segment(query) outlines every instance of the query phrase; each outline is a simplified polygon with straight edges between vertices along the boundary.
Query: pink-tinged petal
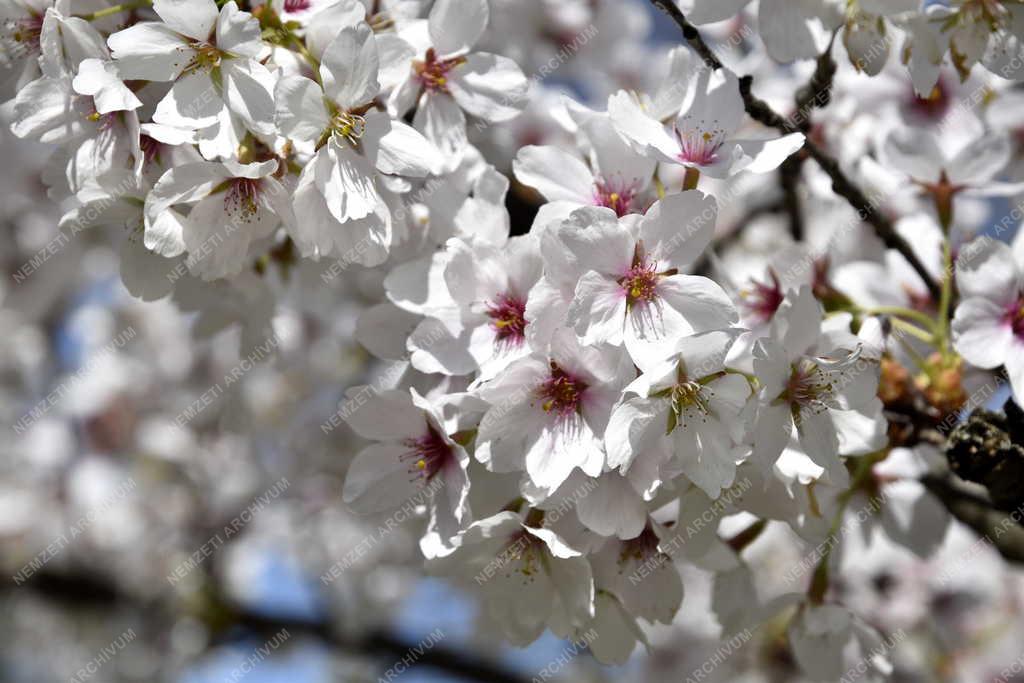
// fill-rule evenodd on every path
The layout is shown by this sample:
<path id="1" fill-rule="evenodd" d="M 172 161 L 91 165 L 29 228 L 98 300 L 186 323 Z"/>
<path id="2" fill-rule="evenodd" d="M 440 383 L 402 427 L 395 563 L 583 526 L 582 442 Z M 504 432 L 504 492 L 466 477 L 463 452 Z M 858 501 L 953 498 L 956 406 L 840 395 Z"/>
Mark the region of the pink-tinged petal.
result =
<path id="1" fill-rule="evenodd" d="M 593 197 L 594 187 L 594 178 L 588 167 L 577 157 L 555 146 L 531 146 L 520 148 L 513 163 L 513 171 L 519 182 L 535 189 L 549 201 L 567 200 L 583 204 L 590 203 Z"/>
<path id="2" fill-rule="evenodd" d="M 952 324 L 955 349 L 971 364 L 984 369 L 994 368 L 1006 362 L 1015 347 L 1019 347 L 1015 340 L 1012 327 L 1007 318 L 1006 308 L 986 298 L 974 297 L 962 301 L 957 308 Z"/>

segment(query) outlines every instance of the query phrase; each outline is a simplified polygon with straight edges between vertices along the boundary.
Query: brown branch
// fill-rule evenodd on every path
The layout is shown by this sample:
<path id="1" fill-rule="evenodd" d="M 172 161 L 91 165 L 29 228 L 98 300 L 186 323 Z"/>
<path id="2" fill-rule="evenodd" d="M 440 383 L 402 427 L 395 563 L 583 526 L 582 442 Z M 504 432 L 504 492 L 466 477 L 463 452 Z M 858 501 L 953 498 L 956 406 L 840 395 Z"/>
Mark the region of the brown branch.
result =
<path id="1" fill-rule="evenodd" d="M 921 481 L 930 492 L 940 499 L 949 512 L 961 522 L 972 529 L 991 545 L 1007 560 L 1018 563 L 1024 563 L 1024 526 L 1019 525 L 1019 518 L 1015 513 L 1009 513 L 995 509 L 992 503 L 969 490 L 950 475 L 926 475 Z"/>
<path id="2" fill-rule="evenodd" d="M 935 300 L 939 301 L 941 289 L 910 245 L 896 231 L 892 222 L 845 174 L 836 160 L 826 153 L 809 139 L 805 139 L 804 148 L 832 180 L 832 188 L 835 193 L 847 200 L 865 222 L 869 223 L 886 246 L 899 252 L 916 271 Z M 752 77 L 748 75 L 740 78 L 739 84 L 746 111 L 752 118 L 765 125 L 786 133 L 802 132 L 801 127 L 776 112 L 766 103 L 755 96 L 752 91 Z M 713 53 L 699 32 L 672 0 L 651 0 L 653 4 L 667 14 L 679 26 L 686 41 L 702 59 L 708 68 L 715 70 L 722 68 L 722 63 Z M 827 65 L 819 62 L 819 67 L 824 75 Z"/>
<path id="3" fill-rule="evenodd" d="M 385 630 L 373 629 L 354 635 L 351 629 L 338 629 L 330 617 L 312 620 L 273 616 L 247 609 L 227 600 L 215 590 L 213 594 L 205 595 L 202 612 L 213 634 L 213 643 L 229 638 L 236 627 L 267 638 L 283 629 L 294 635 L 300 634 L 317 639 L 329 646 L 354 655 L 376 656 L 385 662 L 384 669 L 405 657 L 408 667 L 419 666 L 430 667 L 459 678 L 490 683 L 526 683 L 529 679 L 489 661 L 439 642 L 414 650 L 418 643 L 406 641 Z M 29 590 L 47 600 L 72 609 L 92 609 L 108 611 L 115 606 L 135 607 L 148 618 L 165 619 L 168 631 L 179 611 L 175 612 L 174 605 L 166 601 L 146 601 L 125 590 L 110 578 L 92 570 L 81 568 L 65 572 L 45 570 L 36 573 L 31 580 L 20 586 L 7 582 L 3 588 L 10 593 Z M 416 653 L 414 657 L 407 657 L 412 652 Z"/>

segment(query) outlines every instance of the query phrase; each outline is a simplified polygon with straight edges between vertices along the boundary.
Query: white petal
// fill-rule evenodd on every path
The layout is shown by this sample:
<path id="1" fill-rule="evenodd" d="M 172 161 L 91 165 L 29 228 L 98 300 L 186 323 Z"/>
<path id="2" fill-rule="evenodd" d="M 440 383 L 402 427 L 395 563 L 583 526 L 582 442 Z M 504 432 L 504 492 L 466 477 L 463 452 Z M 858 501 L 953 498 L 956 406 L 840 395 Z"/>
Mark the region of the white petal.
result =
<path id="1" fill-rule="evenodd" d="M 524 146 L 519 150 L 513 163 L 513 170 L 518 181 L 535 189 L 549 201 L 567 200 L 585 204 L 592 202 L 594 194 L 594 179 L 588 167 L 578 158 L 555 146 L 532 146 Z"/>
<path id="2" fill-rule="evenodd" d="M 403 122 L 394 120 L 382 112 L 370 112 L 366 117 L 366 129 L 363 139 L 367 155 L 371 158 L 376 157 L 376 165 L 378 170 L 383 173 L 417 177 L 440 173 L 443 161 L 441 154 L 423 135 Z"/>
<path id="3" fill-rule="evenodd" d="M 189 63 L 195 53 L 179 35 L 160 22 L 141 22 L 110 36 L 107 41 L 117 65 L 120 76 L 124 79 L 136 79 L 156 81 L 170 81 L 175 79 Z"/>
<path id="4" fill-rule="evenodd" d="M 276 121 L 282 135 L 302 141 L 316 141 L 327 128 L 329 123 L 327 111 L 323 103 L 323 93 L 319 85 L 307 78 L 300 76 L 285 76 L 278 81 L 275 89 L 276 111 Z"/>
<path id="5" fill-rule="evenodd" d="M 452 96 L 465 111 L 487 122 L 495 123 L 512 119 L 522 111 L 527 101 L 528 81 L 516 63 L 506 57 L 485 53 L 472 53 L 466 57 L 466 62 L 450 70 L 448 86 Z"/>
<path id="6" fill-rule="evenodd" d="M 379 59 L 372 29 L 364 21 L 356 26 L 344 28 L 325 49 L 321 63 L 320 71 L 323 81 L 325 94 L 344 109 L 348 109 L 368 103 L 378 94 L 380 87 L 378 80 Z"/>
<path id="7" fill-rule="evenodd" d="M 669 195 L 653 204 L 640 222 L 640 234 L 650 258 L 657 260 L 661 269 L 682 268 L 697 260 L 707 247 L 713 235 L 718 212 L 715 198 L 695 190 Z"/>
<path id="8" fill-rule="evenodd" d="M 214 0 L 154 0 L 153 8 L 166 25 L 178 33 L 202 41 L 206 41 L 211 38 L 218 16 L 218 10 Z"/>
<path id="9" fill-rule="evenodd" d="M 240 11 L 233 0 L 222 7 L 216 22 L 216 44 L 218 49 L 236 56 L 258 57 L 263 48 L 259 21 L 248 12 Z"/>
<path id="10" fill-rule="evenodd" d="M 1012 328 L 1006 319 L 1006 309 L 988 299 L 976 297 L 964 300 L 958 305 L 952 324 L 955 349 L 970 363 L 978 367 L 988 369 L 997 367 L 1008 359 L 1014 346 L 1014 337 Z"/>
<path id="11" fill-rule="evenodd" d="M 588 345 L 607 343 L 614 345 L 622 345 L 627 303 L 626 293 L 620 284 L 613 279 L 595 271 L 588 271 L 580 280 L 576 288 L 575 295 L 568 309 L 567 321 L 580 337 L 583 344 Z"/>
<path id="12" fill-rule="evenodd" d="M 414 118 L 414 127 L 424 135 L 441 153 L 447 161 L 446 169 L 451 170 L 458 166 L 468 146 L 465 117 L 461 109 L 449 95 L 442 93 L 427 93 L 420 100 L 420 105 L 417 109 Z"/>
<path id="13" fill-rule="evenodd" d="M 620 91 L 608 99 L 608 113 L 617 130 L 642 154 L 656 160 L 671 163 L 679 163 L 680 148 L 678 143 L 669 133 L 661 122 L 648 116 L 628 93 Z"/>
<path id="14" fill-rule="evenodd" d="M 153 115 L 154 122 L 172 127 L 198 129 L 217 124 L 219 114 L 224 107 L 224 103 L 208 73 L 197 71 L 185 75 L 176 80 L 166 95 L 159 103 Z"/>
<path id="15" fill-rule="evenodd" d="M 430 38 L 439 55 L 444 56 L 468 50 L 474 46 L 485 30 L 489 19 L 489 11 L 488 0 L 436 0 L 429 16 L 429 30 Z"/>

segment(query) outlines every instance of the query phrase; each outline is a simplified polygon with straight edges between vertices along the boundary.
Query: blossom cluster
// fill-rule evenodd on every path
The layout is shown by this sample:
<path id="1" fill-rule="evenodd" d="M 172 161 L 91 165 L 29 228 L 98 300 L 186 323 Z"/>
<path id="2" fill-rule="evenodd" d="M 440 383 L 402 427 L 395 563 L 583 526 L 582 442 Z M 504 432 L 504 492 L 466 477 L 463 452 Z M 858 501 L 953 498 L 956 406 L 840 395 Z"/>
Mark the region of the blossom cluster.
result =
<path id="1" fill-rule="evenodd" d="M 672 9 L 710 35 L 742 37 L 719 65 L 684 44 L 662 52 L 637 79 L 610 79 L 581 102 L 527 76 L 536 61 L 546 76 L 551 62 L 527 49 L 543 32 L 522 17 L 552 11 L 567 27 L 584 8 L 482 0 L 269 0 L 137 0 L 113 7 L 90 0 L 4 0 L 4 55 L 17 76 L 3 113 L 14 135 L 54 147 L 43 177 L 65 230 L 118 228 L 123 286 L 145 302 L 171 298 L 209 330 L 240 324 L 246 349 L 277 350 L 276 338 L 260 344 L 293 272 L 315 267 L 323 289 L 342 274 L 364 297 L 355 337 L 371 354 L 400 368 L 388 381 L 350 389 L 327 433 L 343 423 L 369 443 L 350 464 L 340 497 L 359 513 L 393 513 L 415 500 L 425 520 L 420 546 L 428 571 L 459 581 L 482 597 L 486 622 L 513 644 L 527 645 L 546 631 L 587 644 L 601 662 L 624 662 L 655 624 L 672 624 L 683 602 L 683 562 L 715 574 L 711 608 L 728 637 L 787 613 L 791 654 L 813 680 L 837 680 L 857 655 L 874 676 L 888 673 L 882 634 L 828 592 L 838 534 L 852 501 L 871 500 L 871 530 L 925 558 L 940 546 L 950 521 L 920 481 L 936 451 L 903 423 L 938 425 L 968 402 L 967 393 L 1005 370 L 1014 398 L 1024 401 L 1024 233 L 1011 244 L 985 213 L 996 199 L 1022 195 L 1020 93 L 1012 83 L 1024 79 L 1024 4 L 1015 0 L 892 1 L 760 0 L 756 12 L 759 41 L 748 41 L 749 0 L 684 0 Z M 770 520 L 820 549 L 804 582 L 770 598 L 759 595 L 743 552 Z M 844 203 L 828 164 L 812 164 L 810 149 L 827 150 L 897 237 L 876 235 L 864 210 Z M 756 91 L 788 117 L 770 128 L 754 113 L 749 75 L 782 89 L 811 77 L 823 90 L 789 102 L 766 87 Z M 565 66 L 579 79 L 616 68 L 614 47 L 596 44 Z M 761 205 L 792 230 L 765 229 L 760 244 L 728 245 Z M 579 34 L 610 41 L 630 23 L 605 6 Z M 847 56 L 822 85 L 812 60 L 827 64 L 833 51 Z M 509 193 L 538 207 L 521 226 Z"/>

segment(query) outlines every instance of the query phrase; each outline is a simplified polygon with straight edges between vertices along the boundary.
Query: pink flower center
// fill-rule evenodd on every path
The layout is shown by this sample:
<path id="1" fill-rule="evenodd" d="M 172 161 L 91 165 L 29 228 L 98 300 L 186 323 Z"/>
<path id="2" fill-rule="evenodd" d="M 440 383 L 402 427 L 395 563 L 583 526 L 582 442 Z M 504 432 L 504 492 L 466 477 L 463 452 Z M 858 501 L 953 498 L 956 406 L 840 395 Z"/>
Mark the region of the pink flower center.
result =
<path id="1" fill-rule="evenodd" d="M 228 185 L 224 200 L 225 211 L 229 214 L 244 222 L 251 223 L 259 211 L 258 199 L 261 189 L 260 179 L 240 178 L 234 178 L 228 181 Z"/>
<path id="2" fill-rule="evenodd" d="M 552 413 L 560 418 L 570 418 L 579 412 L 588 385 L 583 381 L 573 376 L 552 361 L 550 365 L 550 373 L 548 377 L 542 384 L 538 392 L 539 397 L 542 401 L 542 408 L 545 412 Z"/>
<path id="3" fill-rule="evenodd" d="M 43 15 L 32 14 L 28 16 L 16 19 L 9 19 L 4 24 L 5 33 L 8 38 L 5 52 L 9 55 L 17 58 L 39 51 L 41 32 L 43 24 Z"/>
<path id="4" fill-rule="evenodd" d="M 719 128 L 706 126 L 702 120 L 697 126 L 681 131 L 677 125 L 674 129 L 680 148 L 679 159 L 684 162 L 701 166 L 711 165 L 718 159 L 718 152 L 724 140 L 724 131 Z"/>
<path id="5" fill-rule="evenodd" d="M 448 73 L 455 67 L 466 62 L 465 57 L 457 57 L 449 59 L 439 59 L 434 49 L 430 48 L 426 53 L 424 61 L 414 60 L 413 67 L 417 78 L 426 90 L 431 91 L 449 92 L 448 87 Z"/>
<path id="6" fill-rule="evenodd" d="M 632 205 L 636 195 L 636 182 L 627 183 L 621 180 L 615 180 L 605 181 L 599 180 L 595 182 L 594 199 L 594 205 L 612 209 L 619 218 L 632 212 Z"/>
<path id="7" fill-rule="evenodd" d="M 740 291 L 743 308 L 750 316 L 762 322 L 767 322 L 771 320 L 784 299 L 784 294 L 774 270 L 769 270 L 770 283 L 759 282 L 751 278 L 749 287 Z"/>
<path id="8" fill-rule="evenodd" d="M 161 142 L 145 134 L 140 134 L 140 146 L 144 159 L 145 163 L 150 163 L 158 158 L 163 146 Z"/>
<path id="9" fill-rule="evenodd" d="M 312 4 L 310 0 L 284 0 L 284 10 L 287 12 L 297 12 L 306 10 L 310 8 Z"/>
<path id="10" fill-rule="evenodd" d="M 621 276 L 619 283 L 627 298 L 627 305 L 632 305 L 649 303 L 657 297 L 657 285 L 659 277 L 654 263 L 648 263 L 642 259 L 635 259 L 634 265 Z"/>
<path id="11" fill-rule="evenodd" d="M 941 75 L 927 97 L 920 97 L 911 89 L 909 110 L 921 118 L 933 121 L 940 121 L 949 108 L 951 101 L 949 89 Z"/>
<path id="12" fill-rule="evenodd" d="M 808 358 L 804 358 L 792 365 L 791 372 L 782 398 L 796 409 L 803 408 L 810 408 L 819 412 L 826 408 L 824 401 L 831 396 L 833 387 L 830 379 L 817 364 Z"/>
<path id="13" fill-rule="evenodd" d="M 1015 303 L 1008 308 L 1006 315 L 1006 321 L 1010 326 L 1015 336 L 1024 341 L 1024 293 L 1021 293 Z"/>
<path id="14" fill-rule="evenodd" d="M 410 463 L 409 473 L 413 476 L 413 481 L 419 480 L 420 485 L 425 485 L 454 458 L 451 446 L 443 436 L 435 430 L 433 426 L 428 424 L 426 433 L 418 438 L 405 440 L 404 445 L 411 449 L 400 457 L 403 462 Z"/>
<path id="15" fill-rule="evenodd" d="M 487 302 L 487 314 L 496 333 L 496 343 L 501 346 L 519 347 L 524 341 L 526 324 L 525 315 L 525 302 L 514 296 L 507 294 L 503 294 L 498 296 L 494 302 Z"/>

